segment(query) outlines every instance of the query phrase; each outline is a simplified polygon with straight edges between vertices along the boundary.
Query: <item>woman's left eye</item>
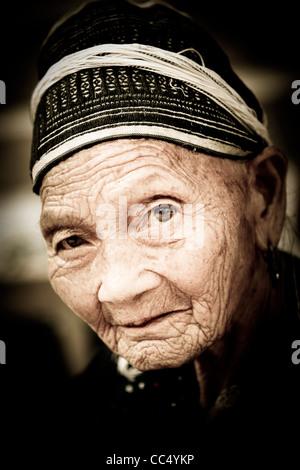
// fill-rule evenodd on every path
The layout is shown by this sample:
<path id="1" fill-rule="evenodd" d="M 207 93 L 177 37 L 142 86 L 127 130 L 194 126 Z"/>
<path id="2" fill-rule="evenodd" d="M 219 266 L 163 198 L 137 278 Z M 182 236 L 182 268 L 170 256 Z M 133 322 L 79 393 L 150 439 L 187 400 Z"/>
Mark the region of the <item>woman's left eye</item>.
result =
<path id="1" fill-rule="evenodd" d="M 150 214 L 156 218 L 159 222 L 166 222 L 170 220 L 177 212 L 177 208 L 171 204 L 159 204 L 159 205 L 151 209 Z"/>

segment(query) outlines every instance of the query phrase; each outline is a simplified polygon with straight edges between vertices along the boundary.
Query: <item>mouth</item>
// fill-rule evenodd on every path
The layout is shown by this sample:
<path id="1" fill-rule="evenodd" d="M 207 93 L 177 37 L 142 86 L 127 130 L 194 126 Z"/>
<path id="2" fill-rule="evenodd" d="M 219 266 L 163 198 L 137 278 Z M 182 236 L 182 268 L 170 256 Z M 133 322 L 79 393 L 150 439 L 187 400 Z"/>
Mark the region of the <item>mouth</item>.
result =
<path id="1" fill-rule="evenodd" d="M 170 317 L 176 314 L 186 312 L 190 310 L 190 308 L 186 309 L 183 309 L 170 311 L 154 316 L 145 318 L 135 322 L 131 322 L 124 325 L 123 326 L 127 328 L 142 328 L 152 324 L 163 320 L 167 317 Z"/>

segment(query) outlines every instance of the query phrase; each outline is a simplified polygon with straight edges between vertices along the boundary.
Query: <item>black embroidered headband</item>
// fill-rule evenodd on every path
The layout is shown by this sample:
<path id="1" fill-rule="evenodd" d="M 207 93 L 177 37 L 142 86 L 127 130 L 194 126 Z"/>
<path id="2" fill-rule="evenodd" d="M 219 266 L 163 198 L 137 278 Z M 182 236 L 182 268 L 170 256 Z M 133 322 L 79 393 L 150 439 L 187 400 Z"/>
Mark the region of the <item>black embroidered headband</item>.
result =
<path id="1" fill-rule="evenodd" d="M 38 194 L 43 177 L 51 168 L 81 149 L 101 142 L 122 138 L 154 138 L 178 144 L 194 150 L 225 158 L 240 159 L 251 158 L 271 142 L 263 118 L 263 113 L 256 98 L 234 73 L 225 54 L 210 36 L 188 17 L 164 5 L 153 2 L 151 7 L 144 8 L 126 0 L 97 0 L 84 5 L 69 17 L 59 22 L 52 30 L 43 44 L 39 61 L 39 81 L 32 96 L 31 109 L 34 125 L 31 164 L 33 190 Z"/>

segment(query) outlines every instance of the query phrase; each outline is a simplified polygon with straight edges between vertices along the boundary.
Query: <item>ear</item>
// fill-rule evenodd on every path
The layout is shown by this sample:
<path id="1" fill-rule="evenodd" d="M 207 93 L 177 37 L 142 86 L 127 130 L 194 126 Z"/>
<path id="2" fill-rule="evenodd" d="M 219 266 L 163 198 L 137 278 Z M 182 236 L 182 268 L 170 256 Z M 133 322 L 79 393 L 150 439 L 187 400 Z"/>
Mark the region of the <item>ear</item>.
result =
<path id="1" fill-rule="evenodd" d="M 248 168 L 250 172 L 250 188 L 252 197 L 253 209 L 253 213 L 255 224 L 255 229 L 256 243 L 259 249 L 263 251 L 267 250 L 269 241 L 275 247 L 279 241 L 285 217 L 286 203 L 286 182 L 287 160 L 284 154 L 273 146 L 267 147 L 258 155 L 252 160 L 248 162 Z"/>

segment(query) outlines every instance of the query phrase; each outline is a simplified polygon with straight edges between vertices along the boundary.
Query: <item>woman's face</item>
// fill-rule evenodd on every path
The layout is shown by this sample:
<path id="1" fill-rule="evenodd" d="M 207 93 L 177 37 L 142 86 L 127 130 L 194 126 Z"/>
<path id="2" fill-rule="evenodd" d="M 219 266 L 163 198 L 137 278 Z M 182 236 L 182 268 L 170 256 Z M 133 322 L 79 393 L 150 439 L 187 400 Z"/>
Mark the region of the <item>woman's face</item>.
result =
<path id="1" fill-rule="evenodd" d="M 113 352 L 125 358 L 136 368 L 142 370 L 167 367 L 176 367 L 195 358 L 225 334 L 247 303 L 255 256 L 253 231 L 249 207 L 250 201 L 247 190 L 247 170 L 245 165 L 189 151 L 179 146 L 154 140 L 135 139 L 104 143 L 82 151 L 53 168 L 45 177 L 41 192 L 42 206 L 41 227 L 48 245 L 49 275 L 52 286 L 65 303 L 92 327 Z"/>

